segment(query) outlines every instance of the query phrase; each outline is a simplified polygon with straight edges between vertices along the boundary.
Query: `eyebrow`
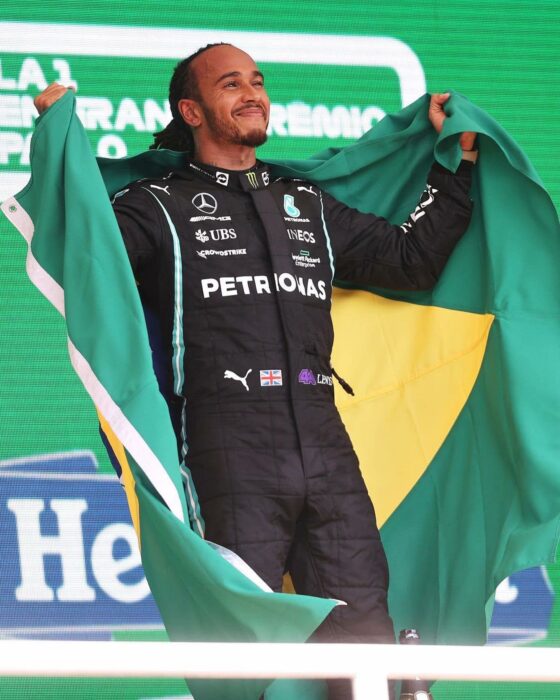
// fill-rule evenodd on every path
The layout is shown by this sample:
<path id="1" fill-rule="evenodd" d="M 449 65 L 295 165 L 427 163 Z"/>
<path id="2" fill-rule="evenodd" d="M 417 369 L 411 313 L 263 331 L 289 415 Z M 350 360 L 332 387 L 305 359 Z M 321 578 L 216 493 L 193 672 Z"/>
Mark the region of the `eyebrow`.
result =
<path id="1" fill-rule="evenodd" d="M 215 83 L 216 84 L 220 83 L 224 79 L 232 77 L 237 77 L 241 76 L 241 71 L 233 71 L 224 74 L 217 79 Z M 264 75 L 259 71 L 253 71 L 252 77 L 261 77 L 264 81 Z"/>

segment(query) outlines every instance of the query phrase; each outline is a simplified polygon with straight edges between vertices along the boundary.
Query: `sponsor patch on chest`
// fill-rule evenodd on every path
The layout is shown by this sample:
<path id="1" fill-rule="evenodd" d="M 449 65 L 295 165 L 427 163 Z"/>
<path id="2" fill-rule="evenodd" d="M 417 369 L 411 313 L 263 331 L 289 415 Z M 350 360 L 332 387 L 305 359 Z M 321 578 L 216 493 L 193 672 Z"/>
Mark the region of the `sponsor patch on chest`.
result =
<path id="1" fill-rule="evenodd" d="M 198 256 L 206 260 L 209 257 L 217 256 L 220 257 L 225 257 L 243 255 L 247 255 L 247 251 L 244 247 L 239 249 L 235 249 L 217 250 L 213 249 L 197 250 L 196 252 Z"/>
<path id="2" fill-rule="evenodd" d="M 294 263 L 297 267 L 310 268 L 315 268 L 321 261 L 319 257 L 312 257 L 308 250 L 300 250 L 299 253 L 292 253 L 292 258 Z"/>
<path id="3" fill-rule="evenodd" d="M 314 244 L 316 241 L 314 232 L 307 231 L 307 230 L 291 228 L 287 228 L 286 231 L 290 240 Z"/>
<path id="4" fill-rule="evenodd" d="M 316 386 L 314 385 L 323 385 L 332 386 L 332 376 L 320 373 L 314 373 L 310 368 L 303 368 L 299 373 L 298 377 L 298 381 L 300 384 Z"/>
<path id="5" fill-rule="evenodd" d="M 227 276 L 216 278 L 207 278 L 201 279 L 201 285 L 203 298 L 207 299 L 216 294 L 223 297 L 258 294 L 271 294 L 275 291 L 279 292 L 296 293 L 306 297 L 314 297 L 321 300 L 327 300 L 327 290 L 325 281 L 321 280 L 316 281 L 310 278 L 305 278 L 288 273 L 275 274 L 271 277 L 264 275 L 251 275 Z"/>
<path id="6" fill-rule="evenodd" d="M 216 242 L 220 241 L 237 239 L 237 233 L 234 228 L 221 228 L 205 229 L 199 228 L 194 232 L 194 236 L 197 241 L 204 243 L 212 241 Z"/>

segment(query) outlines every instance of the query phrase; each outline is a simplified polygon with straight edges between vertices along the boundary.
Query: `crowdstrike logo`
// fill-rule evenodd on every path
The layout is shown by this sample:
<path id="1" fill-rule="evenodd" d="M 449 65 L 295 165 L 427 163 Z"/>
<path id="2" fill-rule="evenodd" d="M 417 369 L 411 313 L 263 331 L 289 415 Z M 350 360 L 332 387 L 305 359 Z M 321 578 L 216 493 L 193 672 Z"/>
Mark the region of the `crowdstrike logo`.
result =
<path id="1" fill-rule="evenodd" d="M 211 215 L 215 213 L 217 209 L 217 201 L 215 197 L 209 193 L 203 192 L 195 195 L 192 200 L 192 204 L 200 211 L 205 214 Z"/>
<path id="2" fill-rule="evenodd" d="M 199 256 L 204 259 L 208 257 L 215 256 L 225 257 L 230 256 L 242 255 L 246 255 L 246 249 L 245 248 L 241 249 L 237 249 L 217 250 L 213 249 L 209 250 L 200 250 L 196 251 Z"/>

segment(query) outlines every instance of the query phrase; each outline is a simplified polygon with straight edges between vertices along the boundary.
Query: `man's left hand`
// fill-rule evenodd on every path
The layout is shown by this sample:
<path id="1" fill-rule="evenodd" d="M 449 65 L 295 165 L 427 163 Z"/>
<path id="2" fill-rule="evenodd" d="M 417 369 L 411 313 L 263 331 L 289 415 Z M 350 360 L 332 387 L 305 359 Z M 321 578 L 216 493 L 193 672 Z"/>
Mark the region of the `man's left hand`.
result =
<path id="1" fill-rule="evenodd" d="M 440 94 L 434 94 L 431 96 L 428 114 L 429 119 L 437 133 L 441 133 L 446 115 L 444 111 L 443 106 L 450 97 L 450 93 L 444 93 Z M 473 149 L 476 137 L 476 132 L 463 132 L 460 138 L 460 145 L 462 149 L 469 151 Z"/>

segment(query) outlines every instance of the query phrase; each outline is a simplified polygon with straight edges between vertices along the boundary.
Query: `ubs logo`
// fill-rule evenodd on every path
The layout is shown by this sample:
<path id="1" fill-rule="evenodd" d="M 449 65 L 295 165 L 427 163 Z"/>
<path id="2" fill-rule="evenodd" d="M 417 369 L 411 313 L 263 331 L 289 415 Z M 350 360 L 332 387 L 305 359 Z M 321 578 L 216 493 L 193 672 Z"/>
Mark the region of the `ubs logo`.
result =
<path id="1" fill-rule="evenodd" d="M 216 229 L 212 229 L 207 231 L 199 229 L 195 232 L 195 238 L 200 242 L 208 242 L 209 240 L 216 241 L 232 240 L 237 238 L 237 234 L 234 228 L 220 228 Z"/>
<path id="2" fill-rule="evenodd" d="M 192 204 L 200 211 L 206 214 L 212 214 L 216 212 L 217 208 L 217 202 L 216 198 L 212 195 L 208 193 L 202 192 L 204 193 L 199 193 L 193 197 Z"/>

